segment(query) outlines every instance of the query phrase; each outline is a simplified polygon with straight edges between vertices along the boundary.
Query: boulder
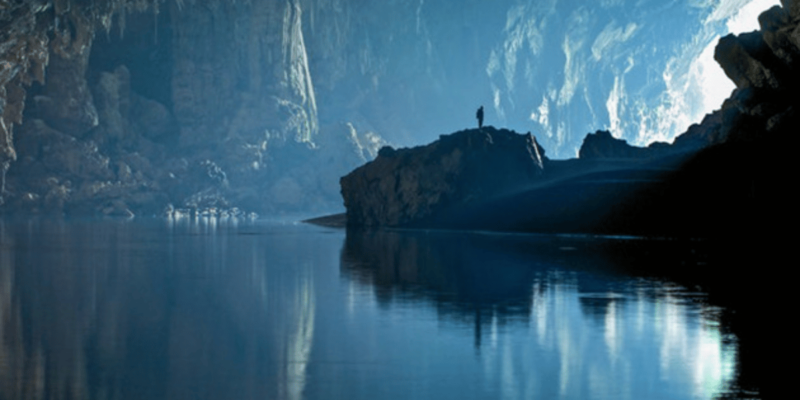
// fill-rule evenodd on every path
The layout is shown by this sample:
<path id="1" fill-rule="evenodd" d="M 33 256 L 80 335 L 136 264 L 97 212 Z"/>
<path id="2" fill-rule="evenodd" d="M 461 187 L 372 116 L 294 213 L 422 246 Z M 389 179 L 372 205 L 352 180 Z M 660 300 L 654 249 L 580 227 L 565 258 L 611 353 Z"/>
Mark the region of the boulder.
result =
<path id="1" fill-rule="evenodd" d="M 360 167 L 341 179 L 341 190 L 347 212 L 348 226 L 400 226 L 415 223 L 448 207 L 485 200 L 495 196 L 517 190 L 536 181 L 544 169 L 544 152 L 530 133 L 524 135 L 508 130 L 485 127 L 481 129 L 466 130 L 443 136 L 429 145 L 395 150 L 388 146 L 381 149 L 376 159 Z"/>
<path id="2" fill-rule="evenodd" d="M 788 14 L 791 21 L 797 21 L 800 17 L 800 1 L 796 0 L 781 0 L 781 4 Z"/>
<path id="3" fill-rule="evenodd" d="M 753 87 L 759 89 L 769 89 L 776 90 L 781 86 L 775 71 L 769 68 L 769 65 L 775 63 L 771 60 L 775 57 L 763 39 L 761 33 L 756 31 L 737 36 L 730 34 L 720 39 L 715 49 L 715 59 L 723 69 L 725 73 L 734 83 L 739 88 Z"/>
<path id="4" fill-rule="evenodd" d="M 579 151 L 579 159 L 586 159 L 608 158 L 615 159 L 633 159 L 648 157 L 648 149 L 629 145 L 626 140 L 614 138 L 609 131 L 599 130 L 594 133 L 586 136 Z"/>
<path id="5" fill-rule="evenodd" d="M 60 54 L 55 52 L 51 54 L 50 61 L 47 67 L 47 77 L 43 94 L 35 97 L 36 111 L 39 117 L 46 121 L 54 128 L 69 135 L 80 138 L 84 136 L 88 131 L 98 125 L 98 116 L 88 84 L 85 77 L 89 59 L 89 49 L 77 54 L 71 55 Z"/>
<path id="6" fill-rule="evenodd" d="M 109 158 L 100 152 L 95 144 L 91 141 L 81 141 L 71 136 L 50 127 L 41 120 L 36 119 L 27 121 L 20 126 L 20 138 L 17 144 L 21 154 L 25 154 L 25 159 L 21 160 L 21 167 L 27 167 L 31 164 L 40 164 L 49 176 L 58 176 L 62 180 L 82 181 L 87 180 L 109 180 L 114 178 L 114 174 L 109 167 Z"/>
<path id="7" fill-rule="evenodd" d="M 775 6 L 759 15 L 759 19 L 763 40 L 777 58 L 784 64 L 789 67 L 793 67 L 798 56 L 798 49 L 792 41 L 792 36 L 795 26 L 789 23 L 789 16 L 785 9 L 779 6 Z"/>

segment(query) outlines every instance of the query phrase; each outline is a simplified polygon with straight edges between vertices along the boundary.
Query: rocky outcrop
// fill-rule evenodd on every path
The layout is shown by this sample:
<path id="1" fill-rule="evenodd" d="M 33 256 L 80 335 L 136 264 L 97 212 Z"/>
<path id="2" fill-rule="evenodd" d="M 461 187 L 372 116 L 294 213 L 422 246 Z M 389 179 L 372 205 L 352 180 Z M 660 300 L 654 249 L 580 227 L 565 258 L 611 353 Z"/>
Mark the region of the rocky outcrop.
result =
<path id="1" fill-rule="evenodd" d="M 95 29 L 110 29 L 112 18 L 118 11 L 125 9 L 140 11 L 147 9 L 149 5 L 144 2 L 129 0 L 106 0 L 93 2 L 91 7 L 72 6 L 70 2 L 55 0 L 35 0 L 20 2 L 0 2 L 0 98 L 0 205 L 6 196 L 5 177 L 10 165 L 18 157 L 14 144 L 13 127 L 23 122 L 23 114 L 26 106 L 27 88 L 35 81 L 45 86 L 44 95 L 35 99 L 40 114 L 49 116 L 51 124 L 74 131 L 78 136 L 97 125 L 97 115 L 92 105 L 91 96 L 84 77 Z M 60 79 L 45 79 L 47 68 Z"/>
<path id="2" fill-rule="evenodd" d="M 518 189 L 523 186 L 534 182 L 543 172 L 545 159 L 543 150 L 531 134 L 522 135 L 508 130 L 486 127 L 481 129 L 466 130 L 443 136 L 438 140 L 426 146 L 402 149 L 382 148 L 375 160 L 355 170 L 341 179 L 341 190 L 347 212 L 348 224 L 356 226 L 373 225 L 396 226 L 420 221 L 448 207 L 482 201 L 492 197 Z"/>
<path id="3" fill-rule="evenodd" d="M 796 62 L 800 48 L 794 40 L 800 29 L 800 6 L 786 0 L 783 7 L 775 7 L 760 15 L 761 31 L 723 38 L 716 47 L 715 58 L 738 87 L 719 109 L 691 127 L 671 144 L 655 143 L 646 148 L 634 147 L 605 130 L 586 135 L 578 159 L 542 162 L 535 174 L 519 174 L 524 169 L 517 164 L 515 173 L 498 173 L 506 180 L 486 191 L 486 177 L 469 173 L 453 173 L 453 155 L 460 152 L 447 146 L 446 136 L 426 147 L 382 151 L 377 159 L 342 179 L 342 191 L 346 206 L 348 226 L 372 225 L 549 232 L 593 232 L 618 234 L 723 236 L 751 234 L 764 228 L 764 221 L 778 219 L 789 210 L 783 176 L 789 169 L 789 146 L 783 146 L 798 127 Z M 448 141 L 458 149 L 472 149 L 481 130 L 456 133 Z M 516 159 L 520 146 L 503 148 L 506 154 L 493 153 L 493 160 Z M 509 188 L 523 189 L 513 193 L 491 196 Z M 498 170 L 491 161 L 486 160 L 486 170 Z"/>
<path id="4" fill-rule="evenodd" d="M 739 87 L 751 87 L 759 89 L 770 89 L 775 90 L 781 87 L 777 75 L 781 72 L 775 69 L 777 60 L 769 50 L 761 33 L 756 31 L 739 35 L 740 36 L 728 35 L 720 40 L 715 50 L 716 58 L 725 70 L 727 76 Z"/>
<path id="5" fill-rule="evenodd" d="M 761 30 L 735 36 L 729 35 L 721 39 L 715 50 L 715 58 L 728 76 L 737 86 L 736 92 L 722 105 L 720 127 L 715 142 L 738 141 L 750 142 L 777 135 L 779 131 L 790 129 L 797 120 L 796 109 L 796 93 L 800 83 L 797 77 L 797 61 L 800 56 L 800 7 L 794 0 L 786 0 L 761 14 L 759 18 Z"/>
<path id="6" fill-rule="evenodd" d="M 601 131 L 587 135 L 579 152 L 580 159 L 646 159 L 678 152 L 696 151 L 707 147 L 732 141 L 754 142 L 790 128 L 797 121 L 795 93 L 800 86 L 796 71 L 800 63 L 800 1 L 782 1 L 783 6 L 775 6 L 761 14 L 759 18 L 761 30 L 738 35 L 729 35 L 720 39 L 715 50 L 715 58 L 726 74 L 735 84 L 737 88 L 718 110 L 708 115 L 698 124 L 694 124 L 684 133 L 676 137 L 672 144 L 655 143 L 645 148 L 630 146 L 623 140 L 614 138 L 609 132 Z"/>
<path id="7" fill-rule="evenodd" d="M 585 137 L 582 145 L 579 151 L 579 159 L 586 159 L 610 158 L 615 159 L 637 159 L 652 158 L 663 154 L 658 150 L 663 148 L 663 143 L 656 143 L 647 148 L 638 147 L 629 145 L 624 139 L 620 139 L 613 137 L 609 131 L 603 130 L 599 130 L 594 133 L 589 134 Z"/>

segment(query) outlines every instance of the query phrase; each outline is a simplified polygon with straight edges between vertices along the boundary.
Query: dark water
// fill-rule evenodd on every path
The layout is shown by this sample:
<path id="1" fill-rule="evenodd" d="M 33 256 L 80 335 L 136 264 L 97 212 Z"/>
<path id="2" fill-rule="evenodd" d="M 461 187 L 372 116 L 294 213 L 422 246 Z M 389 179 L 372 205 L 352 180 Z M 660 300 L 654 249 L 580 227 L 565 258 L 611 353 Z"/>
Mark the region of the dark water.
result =
<path id="1" fill-rule="evenodd" d="M 266 222 L 132 220 L 128 221 L 54 221 L 38 220 L 0 221 L 0 399 L 423 399 L 427 398 L 490 399 L 562 398 L 567 399 L 702 399 L 749 394 L 738 389 L 738 340 L 719 323 L 723 310 L 710 304 L 703 293 L 690 292 L 667 281 L 629 277 L 620 260 L 650 263 L 647 241 L 636 245 L 629 255 L 603 250 L 611 243 L 631 241 L 623 239 L 426 232 L 346 232 L 301 224 Z M 704 264 L 702 252 L 686 244 L 657 243 L 653 248 L 668 246 L 669 262 Z"/>

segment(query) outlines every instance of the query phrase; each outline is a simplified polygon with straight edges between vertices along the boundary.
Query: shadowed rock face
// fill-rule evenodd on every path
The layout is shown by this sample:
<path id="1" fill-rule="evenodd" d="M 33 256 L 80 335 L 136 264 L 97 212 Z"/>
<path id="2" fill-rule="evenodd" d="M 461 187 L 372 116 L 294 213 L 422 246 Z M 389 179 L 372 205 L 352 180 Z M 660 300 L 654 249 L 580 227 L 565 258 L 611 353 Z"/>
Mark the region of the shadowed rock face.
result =
<path id="1" fill-rule="evenodd" d="M 605 131 L 599 130 L 592 134 L 588 134 L 584 139 L 583 143 L 579 151 L 579 158 L 583 159 L 602 158 L 619 158 L 623 159 L 648 157 L 647 149 L 629 145 L 626 140 L 614 138 L 609 131 Z"/>
<path id="2" fill-rule="evenodd" d="M 784 178 L 789 168 L 789 146 L 782 146 L 798 127 L 796 61 L 800 51 L 800 7 L 789 1 L 760 15 L 762 30 L 721 39 L 714 57 L 738 87 L 719 109 L 688 129 L 671 144 L 655 143 L 646 148 L 635 147 L 603 130 L 586 136 L 577 159 L 538 162 L 541 151 L 531 137 L 527 146 L 509 139 L 510 146 L 488 146 L 501 141 L 494 137 L 495 131 L 465 131 L 444 137 L 428 146 L 395 151 L 386 148 L 376 160 L 341 179 L 349 226 L 374 225 L 459 229 L 692 236 L 715 236 L 748 235 L 764 229 L 765 221 L 782 219 L 790 207 Z M 519 157 L 520 152 L 536 156 Z"/>
<path id="3" fill-rule="evenodd" d="M 735 141 L 749 142 L 770 138 L 796 124 L 796 94 L 800 82 L 797 78 L 797 62 L 800 52 L 800 7 L 795 0 L 782 1 L 783 7 L 776 6 L 759 15 L 760 30 L 735 36 L 729 35 L 721 39 L 715 50 L 715 58 L 727 75 L 738 87 L 722 107 L 718 133 L 716 142 Z"/>
<path id="4" fill-rule="evenodd" d="M 735 84 L 737 88 L 718 110 L 708 115 L 698 124 L 693 124 L 687 131 L 676 138 L 671 146 L 656 142 L 645 148 L 631 146 L 603 131 L 587 135 L 580 150 L 580 159 L 616 158 L 641 159 L 664 155 L 672 151 L 696 151 L 706 147 L 731 141 L 751 142 L 771 137 L 796 124 L 796 95 L 800 82 L 796 77 L 800 54 L 800 1 L 785 0 L 782 7 L 776 6 L 762 13 L 758 19 L 762 30 L 736 35 L 729 35 L 720 39 L 715 50 L 715 58 L 726 74 Z"/>
<path id="5" fill-rule="evenodd" d="M 506 130 L 486 127 L 481 129 L 467 130 L 441 136 L 438 140 L 429 145 L 407 149 L 394 149 L 384 146 L 375 160 L 355 170 L 341 179 L 342 195 L 347 209 L 348 225 L 403 225 L 426 217 L 450 206 L 480 201 L 517 189 L 524 185 L 533 183 L 543 170 L 544 152 L 531 134 L 522 135 Z"/>

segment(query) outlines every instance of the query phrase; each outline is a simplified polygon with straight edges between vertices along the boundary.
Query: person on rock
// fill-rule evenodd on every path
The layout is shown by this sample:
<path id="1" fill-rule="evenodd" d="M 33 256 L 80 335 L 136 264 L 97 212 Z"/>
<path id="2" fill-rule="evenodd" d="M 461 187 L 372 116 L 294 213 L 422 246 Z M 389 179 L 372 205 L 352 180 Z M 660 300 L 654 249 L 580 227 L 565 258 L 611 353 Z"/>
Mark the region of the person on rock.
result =
<path id="1" fill-rule="evenodd" d="M 478 119 L 478 123 L 479 129 L 482 128 L 484 115 L 484 111 L 483 106 L 480 106 L 478 110 L 477 109 L 476 118 Z"/>

